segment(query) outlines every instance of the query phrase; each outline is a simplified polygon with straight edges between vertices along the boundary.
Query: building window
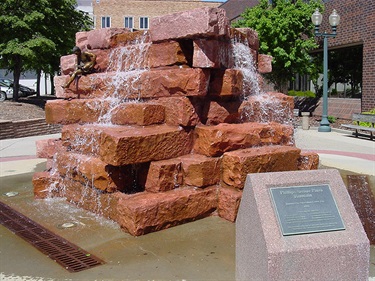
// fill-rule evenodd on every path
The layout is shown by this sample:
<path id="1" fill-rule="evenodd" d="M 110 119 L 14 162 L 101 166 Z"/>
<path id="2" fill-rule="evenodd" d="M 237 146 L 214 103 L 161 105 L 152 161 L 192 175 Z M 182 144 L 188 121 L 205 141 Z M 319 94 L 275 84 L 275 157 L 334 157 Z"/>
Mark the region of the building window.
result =
<path id="1" fill-rule="evenodd" d="M 111 18 L 108 16 L 103 16 L 105 17 L 101 17 L 101 27 L 103 28 L 107 28 L 111 26 Z"/>
<path id="2" fill-rule="evenodd" d="M 139 25 L 140 29 L 147 29 L 149 28 L 148 17 L 140 17 Z"/>
<path id="3" fill-rule="evenodd" d="M 133 27 L 133 17 L 125 17 L 124 20 L 124 27 L 126 28 L 133 29 L 134 25 Z"/>

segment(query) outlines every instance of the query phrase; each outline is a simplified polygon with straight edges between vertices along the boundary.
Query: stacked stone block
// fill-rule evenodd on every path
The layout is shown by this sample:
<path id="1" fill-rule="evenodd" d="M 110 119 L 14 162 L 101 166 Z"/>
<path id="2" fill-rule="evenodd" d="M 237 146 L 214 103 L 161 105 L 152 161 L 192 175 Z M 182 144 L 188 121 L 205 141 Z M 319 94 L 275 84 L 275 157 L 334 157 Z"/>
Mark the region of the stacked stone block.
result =
<path id="1" fill-rule="evenodd" d="M 125 29 L 101 29 L 77 34 L 76 43 L 83 49 L 96 53 L 98 64 L 96 73 L 80 77 L 77 85 L 72 84 L 67 90 L 61 87 L 74 67 L 74 58 L 70 55 L 61 58 L 62 75 L 55 79 L 56 94 L 61 99 L 50 101 L 46 104 L 46 121 L 52 124 L 63 124 L 61 140 L 50 140 L 37 143 L 39 156 L 49 158 L 49 172 L 36 173 L 33 178 L 35 197 L 62 196 L 82 207 L 101 214 L 118 222 L 124 230 L 133 235 L 141 235 L 215 214 L 235 222 L 246 174 L 253 173 L 317 168 L 318 155 L 302 152 L 293 145 L 293 127 L 288 123 L 292 117 L 293 99 L 278 93 L 263 93 L 272 97 L 272 102 L 286 109 L 280 114 L 275 114 L 271 108 L 262 109 L 261 100 L 247 95 L 243 87 L 244 73 L 234 65 L 232 43 L 243 44 L 252 56 L 259 72 L 267 72 L 271 69 L 269 57 L 258 54 L 259 43 L 255 31 L 248 29 L 231 29 L 223 10 L 216 8 L 203 8 L 153 19 L 149 32 L 131 32 Z"/>

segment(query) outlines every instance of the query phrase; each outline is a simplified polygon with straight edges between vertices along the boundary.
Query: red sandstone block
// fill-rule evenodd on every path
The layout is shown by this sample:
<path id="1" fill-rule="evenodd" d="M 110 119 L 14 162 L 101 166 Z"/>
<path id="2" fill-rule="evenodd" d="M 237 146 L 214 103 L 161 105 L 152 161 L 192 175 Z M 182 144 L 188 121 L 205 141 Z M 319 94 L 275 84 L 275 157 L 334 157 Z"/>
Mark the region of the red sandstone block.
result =
<path id="1" fill-rule="evenodd" d="M 154 68 L 166 66 L 179 65 L 188 65 L 188 62 L 192 59 L 190 54 L 185 49 L 183 45 L 185 43 L 171 40 L 171 41 L 159 43 L 155 43 L 150 46 L 148 53 L 148 63 L 147 63 L 150 68 Z"/>
<path id="2" fill-rule="evenodd" d="M 171 40 L 169 39 L 197 38 L 204 38 L 213 37 L 215 38 L 228 35 L 229 31 L 229 21 L 225 14 L 225 10 L 217 8 L 205 7 L 167 15 L 153 18 L 150 21 L 150 28 L 149 30 L 152 42 Z"/>
<path id="3" fill-rule="evenodd" d="M 215 126 L 197 126 L 195 130 L 195 135 L 194 152 L 208 156 L 219 156 L 228 151 L 262 145 L 277 144 L 292 144 L 293 128 L 290 126 L 274 123 L 265 124 L 255 123 L 231 124 L 222 123 Z"/>
<path id="4" fill-rule="evenodd" d="M 78 93 L 77 91 L 75 83 L 72 83 L 69 88 L 65 89 L 62 86 L 66 83 L 70 76 L 55 76 L 54 81 L 56 97 L 65 99 L 72 98 L 77 98 L 79 93 L 81 99 L 90 98 L 106 98 L 112 96 L 116 98 L 122 97 L 126 98 L 135 97 L 139 98 L 140 79 L 142 71 L 136 72 L 113 72 L 97 73 L 81 76 L 78 83 Z"/>
<path id="5" fill-rule="evenodd" d="M 46 170 L 49 171 L 54 167 L 54 160 L 52 159 L 47 159 L 46 164 Z"/>
<path id="6" fill-rule="evenodd" d="M 117 208 L 114 220 L 118 222 L 124 229 L 132 235 L 136 236 L 145 234 L 174 226 L 185 222 L 194 220 L 208 216 L 216 209 L 217 203 L 216 193 L 217 187 L 209 187 L 204 189 L 187 188 L 157 193 L 139 193 L 132 196 L 128 196 L 123 194 L 117 194 L 118 198 Z"/>
<path id="7" fill-rule="evenodd" d="M 178 158 L 174 158 L 172 159 L 156 161 L 151 161 L 145 185 L 145 191 L 150 192 L 161 192 L 171 190 L 181 186 L 183 182 L 182 181 L 181 160 Z"/>
<path id="8" fill-rule="evenodd" d="M 96 59 L 96 63 L 94 67 L 95 68 L 95 72 L 103 72 L 107 71 L 107 69 L 110 63 L 110 52 L 109 50 L 105 50 L 97 49 L 95 50 L 89 50 L 97 56 Z"/>
<path id="9" fill-rule="evenodd" d="M 222 180 L 223 184 L 240 189 L 243 189 L 247 174 L 252 173 L 277 172 L 278 171 L 291 171 L 298 170 L 298 161 L 301 150 L 295 147 L 274 145 L 276 146 L 271 146 L 255 147 L 228 152 L 223 155 L 222 164 Z"/>
<path id="10" fill-rule="evenodd" d="M 96 58 L 95 71 L 98 72 L 102 72 L 106 71 L 109 63 L 109 57 L 110 51 L 108 50 L 103 50 L 98 49 L 94 50 L 90 50 L 88 51 L 93 53 L 97 56 Z M 60 59 L 60 65 L 61 73 L 64 75 L 69 75 L 75 71 L 77 62 L 76 59 L 76 55 L 72 54 L 70 55 L 62 56 Z M 82 51 L 86 51 L 83 48 Z"/>
<path id="11" fill-rule="evenodd" d="M 75 71 L 76 67 L 75 66 L 77 62 L 76 61 L 76 55 L 72 54 L 68 55 L 66 55 L 61 57 L 60 60 L 60 65 L 61 73 L 64 75 L 68 75 Z"/>
<path id="12" fill-rule="evenodd" d="M 120 72 L 140 70 L 144 69 L 148 67 L 148 61 L 147 59 L 151 43 L 141 43 L 133 45 L 118 47 L 110 50 L 109 59 L 108 71 L 112 71 L 117 73 Z"/>
<path id="13" fill-rule="evenodd" d="M 42 199 L 58 195 L 58 180 L 59 179 L 54 176 L 53 176 L 48 172 L 35 172 L 33 176 L 32 180 L 34 192 L 34 197 L 37 199 Z"/>
<path id="14" fill-rule="evenodd" d="M 108 164 L 116 166 L 131 164 L 141 163 L 172 158 L 190 153 L 192 146 L 192 135 L 190 131 L 178 127 L 165 125 L 155 125 L 143 127 L 139 126 L 127 127 L 129 126 L 113 127 L 94 125 L 77 126 L 75 125 L 69 125 L 63 127 L 62 134 L 64 145 L 75 151 L 86 154 L 99 155 L 101 160 Z"/>
<path id="15" fill-rule="evenodd" d="M 56 159 L 56 168 L 61 176 L 80 182 L 84 185 L 90 186 L 102 191 L 107 192 L 125 191 L 130 188 L 126 186 L 131 180 L 131 168 L 121 167 L 123 168 L 108 165 L 98 158 L 81 154 L 69 152 L 65 152 L 63 153 L 58 153 Z"/>
<path id="16" fill-rule="evenodd" d="M 236 29 L 231 29 L 231 39 L 235 39 L 235 42 L 247 43 L 248 46 L 252 49 L 256 51 L 260 50 L 259 49 L 259 41 L 258 34 L 254 29 L 248 28 L 234 28 Z"/>
<path id="17" fill-rule="evenodd" d="M 258 55 L 258 72 L 263 74 L 266 73 L 271 73 L 272 71 L 272 63 L 273 57 L 269 55 L 259 54 Z"/>
<path id="18" fill-rule="evenodd" d="M 147 125 L 158 124 L 163 123 L 165 118 L 165 109 L 162 105 L 141 102 L 137 103 L 122 103 L 112 110 L 111 115 L 111 123 L 119 125 L 134 124 L 143 126 Z"/>
<path id="19" fill-rule="evenodd" d="M 184 184 L 189 186 L 202 187 L 218 184 L 220 179 L 221 158 L 215 158 L 197 154 L 190 154 L 180 157 L 182 163 L 183 179 Z"/>
<path id="20" fill-rule="evenodd" d="M 198 68 L 179 68 L 177 69 L 172 69 L 148 71 L 143 73 L 141 79 L 141 97 L 146 98 L 166 97 L 175 96 L 206 96 L 209 80 L 209 72 Z"/>
<path id="21" fill-rule="evenodd" d="M 62 127 L 61 136 L 62 141 L 64 147 L 69 151 L 73 151 L 79 153 L 98 157 L 99 153 L 99 149 L 100 139 L 101 133 L 103 129 L 100 125 L 86 125 L 82 126 L 77 124 L 72 124 L 70 125 L 66 125 Z"/>
<path id="22" fill-rule="evenodd" d="M 285 95 L 281 93 L 273 92 L 269 92 L 264 94 L 258 95 L 249 96 L 242 104 L 239 110 L 241 117 L 242 122 L 275 122 L 287 124 L 293 120 L 293 115 L 294 101 L 293 97 Z"/>
<path id="23" fill-rule="evenodd" d="M 204 39 L 197 39 L 193 41 L 194 50 L 193 57 L 193 67 L 202 68 L 228 68 L 233 66 L 233 61 L 230 56 L 231 52 L 231 44 L 227 41 L 223 41 Z"/>
<path id="24" fill-rule="evenodd" d="M 60 185 L 61 190 L 60 192 L 60 196 L 66 198 L 70 203 L 74 203 L 78 206 L 90 211 L 112 219 L 115 215 L 115 212 L 117 204 L 117 198 L 116 194 L 120 192 L 112 193 L 103 193 L 80 182 L 65 178 L 62 178 Z"/>
<path id="25" fill-rule="evenodd" d="M 80 32 L 77 32 L 76 35 L 75 41 L 76 46 L 78 46 L 81 50 L 86 49 L 87 49 L 87 36 L 88 32 L 84 31 Z"/>
<path id="26" fill-rule="evenodd" d="M 298 170 L 317 170 L 319 165 L 319 156 L 317 153 L 305 151 L 302 151 L 298 160 Z"/>
<path id="27" fill-rule="evenodd" d="M 215 101 L 207 102 L 205 106 L 205 112 L 204 116 L 207 116 L 206 125 L 217 125 L 221 123 L 238 123 L 240 115 L 238 111 L 240 106 L 242 102 L 239 99 L 234 101 L 223 101 L 217 102 Z"/>
<path id="28" fill-rule="evenodd" d="M 96 73 L 84 76 L 79 79 L 78 93 L 76 91 L 76 86 L 73 82 L 68 89 L 61 88 L 69 78 L 68 76 L 58 76 L 54 79 L 56 94 L 57 98 L 75 98 L 79 92 L 82 98 L 113 97 L 124 99 L 154 98 L 176 96 L 206 96 L 210 76 L 209 71 L 196 68 L 178 68 L 176 69 L 169 69 L 145 71 L 119 72 Z"/>
<path id="29" fill-rule="evenodd" d="M 92 99 L 84 99 L 62 100 L 52 100 L 47 102 L 45 107 L 46 121 L 49 124 L 62 124 L 85 123 L 90 123 L 97 122 L 99 118 L 106 114 L 109 108 L 109 102 L 104 100 Z"/>
<path id="30" fill-rule="evenodd" d="M 74 97 L 72 96 L 68 96 L 68 94 L 66 94 L 64 89 L 63 86 L 67 81 L 68 81 L 69 77 L 66 73 L 66 75 L 56 76 L 54 78 L 54 84 L 55 94 L 57 98 L 65 98 Z M 74 84 L 73 82 L 72 84 Z M 76 94 L 75 96 L 77 96 Z"/>
<path id="31" fill-rule="evenodd" d="M 146 44 L 151 42 L 150 40 L 150 36 L 148 30 L 141 30 L 137 31 L 129 32 L 126 30 L 125 32 L 121 32 L 114 35 L 111 39 L 111 48 L 121 46 L 119 47 L 124 46 L 142 44 Z"/>
<path id="32" fill-rule="evenodd" d="M 116 166 L 130 164 L 146 162 L 150 161 L 167 159 L 190 153 L 192 146 L 191 133 L 180 128 L 177 128 L 173 126 L 159 125 L 151 126 L 137 128 L 125 128 L 113 129 L 109 128 L 103 131 L 100 143 L 100 156 L 103 161 Z"/>
<path id="33" fill-rule="evenodd" d="M 235 222 L 237 215 L 240 203 L 242 196 L 242 190 L 238 190 L 234 188 L 222 187 L 221 186 L 218 190 L 218 206 L 217 210 L 220 217 L 232 222 Z"/>
<path id="34" fill-rule="evenodd" d="M 39 158 L 43 158 L 52 159 L 56 153 L 64 150 L 61 139 L 44 139 L 42 140 L 38 140 L 35 142 L 36 146 L 36 156 Z"/>
<path id="35" fill-rule="evenodd" d="M 186 126 L 184 127 L 192 126 L 196 126 L 200 120 L 195 108 L 189 98 L 185 97 L 170 97 L 166 98 L 160 98 L 152 102 L 163 106 L 165 111 L 165 123 L 169 125 L 176 126 Z"/>
<path id="36" fill-rule="evenodd" d="M 211 74 L 211 80 L 209 86 L 209 96 L 219 97 L 236 96 L 241 96 L 243 89 L 243 75 L 240 70 L 232 69 L 227 69 L 223 70 L 213 70 Z"/>
<path id="37" fill-rule="evenodd" d="M 130 33 L 132 32 L 128 29 L 124 28 L 103 28 L 99 29 L 95 29 L 87 32 L 87 45 L 88 49 L 108 49 L 108 48 L 116 46 L 116 37 L 118 34 L 125 33 Z"/>
<path id="38" fill-rule="evenodd" d="M 55 94 L 57 98 L 69 99 L 70 98 L 77 98 L 79 94 L 81 98 L 94 98 L 97 93 L 96 91 L 93 91 L 93 89 L 99 89 L 104 87 L 100 85 L 101 79 L 95 79 L 106 74 L 91 74 L 89 75 L 85 75 L 80 77 L 78 81 L 78 92 L 77 87 L 75 82 L 71 83 L 69 88 L 63 88 L 63 87 L 69 79 L 69 75 L 55 76 L 54 78 Z M 89 78 L 94 78 L 94 82 Z M 102 92 L 99 93 L 103 96 Z"/>

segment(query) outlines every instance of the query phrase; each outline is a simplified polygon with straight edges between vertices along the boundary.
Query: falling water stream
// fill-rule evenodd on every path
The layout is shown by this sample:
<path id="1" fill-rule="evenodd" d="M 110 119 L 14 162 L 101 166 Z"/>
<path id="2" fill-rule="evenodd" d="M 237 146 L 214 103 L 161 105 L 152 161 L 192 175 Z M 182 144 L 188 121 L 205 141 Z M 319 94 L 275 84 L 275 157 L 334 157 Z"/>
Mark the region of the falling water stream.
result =
<path id="1" fill-rule="evenodd" d="M 236 42 L 233 42 L 233 53 L 235 68 L 241 70 L 243 77 L 243 100 L 252 99 L 252 104 L 257 104 L 256 109 L 252 106 L 245 106 L 242 115 L 242 120 L 245 122 L 252 119 L 256 116 L 255 121 L 262 123 L 268 123 L 272 121 L 284 124 L 291 124 L 293 120 L 285 117 L 291 116 L 291 112 L 290 108 L 281 103 L 279 99 L 272 95 L 268 94 L 261 89 L 259 79 L 261 79 L 257 71 L 253 55 L 249 50 L 248 46 L 244 44 Z"/>

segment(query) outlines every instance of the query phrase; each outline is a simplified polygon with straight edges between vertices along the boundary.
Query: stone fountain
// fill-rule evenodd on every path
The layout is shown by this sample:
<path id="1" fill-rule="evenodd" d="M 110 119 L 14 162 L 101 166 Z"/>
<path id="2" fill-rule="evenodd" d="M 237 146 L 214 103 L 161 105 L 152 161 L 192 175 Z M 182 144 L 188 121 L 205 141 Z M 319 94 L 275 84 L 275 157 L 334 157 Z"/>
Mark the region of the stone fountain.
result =
<path id="1" fill-rule="evenodd" d="M 317 169 L 318 154 L 303 152 L 295 147 L 293 136 L 293 98 L 276 92 L 263 93 L 261 73 L 271 72 L 271 57 L 258 53 L 259 41 L 256 32 L 250 29 L 231 29 L 223 9 L 216 8 L 202 8 L 151 19 L 149 31 L 131 31 L 120 28 L 101 29 L 76 33 L 76 44 L 83 50 L 88 50 L 97 55 L 96 73 L 81 76 L 77 83 L 66 89 L 61 86 L 66 82 L 76 63 L 74 54 L 61 57 L 61 76 L 54 78 L 57 100 L 48 101 L 46 108 L 46 123 L 63 125 L 61 139 L 48 139 L 37 142 L 37 156 L 47 159 L 47 171 L 33 174 L 35 198 L 63 197 L 79 206 L 114 220 L 128 233 L 138 236 L 212 215 L 217 215 L 229 221 L 235 221 L 247 173 Z"/>

